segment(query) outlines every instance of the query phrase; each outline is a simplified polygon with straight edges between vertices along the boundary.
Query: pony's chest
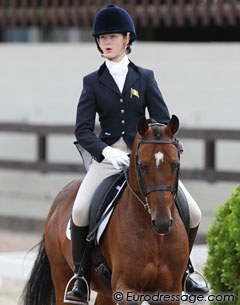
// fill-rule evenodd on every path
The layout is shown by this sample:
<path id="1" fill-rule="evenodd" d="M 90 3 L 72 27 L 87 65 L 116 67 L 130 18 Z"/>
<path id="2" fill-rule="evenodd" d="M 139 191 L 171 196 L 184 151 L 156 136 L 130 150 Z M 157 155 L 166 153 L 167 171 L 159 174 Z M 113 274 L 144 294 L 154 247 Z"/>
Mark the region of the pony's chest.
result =
<path id="1" fill-rule="evenodd" d="M 173 277 L 170 275 L 172 274 L 171 270 L 171 266 L 165 262 L 163 263 L 160 258 L 159 262 L 154 261 L 156 262 L 149 263 L 144 266 L 143 266 L 142 270 L 139 270 L 139 282 L 138 286 L 142 288 L 143 289 L 150 291 L 154 291 L 157 287 L 162 287 L 163 282 L 164 283 L 164 287 L 172 287 L 173 281 Z"/>

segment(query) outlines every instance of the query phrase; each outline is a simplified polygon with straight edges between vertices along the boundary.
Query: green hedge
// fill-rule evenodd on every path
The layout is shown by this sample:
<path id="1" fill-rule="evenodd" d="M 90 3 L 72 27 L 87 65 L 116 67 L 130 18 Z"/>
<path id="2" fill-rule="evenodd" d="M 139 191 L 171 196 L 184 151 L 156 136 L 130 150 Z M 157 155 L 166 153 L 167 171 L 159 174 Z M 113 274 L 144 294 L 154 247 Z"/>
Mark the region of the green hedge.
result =
<path id="1" fill-rule="evenodd" d="M 210 285 L 212 293 L 216 295 L 225 293 L 232 294 L 239 296 L 232 304 L 240 305 L 240 185 L 233 192 L 231 197 L 218 209 L 213 222 L 207 234 L 208 250 L 208 258 L 205 266 L 204 267 L 204 273 Z M 226 304 L 224 301 L 220 304 Z"/>

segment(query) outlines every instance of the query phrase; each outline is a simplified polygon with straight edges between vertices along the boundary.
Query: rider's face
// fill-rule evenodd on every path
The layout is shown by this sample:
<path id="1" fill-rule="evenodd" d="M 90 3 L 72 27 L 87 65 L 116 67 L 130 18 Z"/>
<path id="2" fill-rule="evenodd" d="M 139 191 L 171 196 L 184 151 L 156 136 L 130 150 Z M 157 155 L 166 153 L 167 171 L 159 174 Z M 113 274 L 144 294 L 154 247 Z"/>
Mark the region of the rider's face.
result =
<path id="1" fill-rule="evenodd" d="M 99 40 L 99 45 L 103 52 L 105 58 L 115 61 L 120 61 L 124 56 L 126 47 L 128 42 L 127 41 L 128 37 L 123 35 L 124 34 L 116 33 L 111 33 L 113 34 L 108 34 L 100 35 Z"/>

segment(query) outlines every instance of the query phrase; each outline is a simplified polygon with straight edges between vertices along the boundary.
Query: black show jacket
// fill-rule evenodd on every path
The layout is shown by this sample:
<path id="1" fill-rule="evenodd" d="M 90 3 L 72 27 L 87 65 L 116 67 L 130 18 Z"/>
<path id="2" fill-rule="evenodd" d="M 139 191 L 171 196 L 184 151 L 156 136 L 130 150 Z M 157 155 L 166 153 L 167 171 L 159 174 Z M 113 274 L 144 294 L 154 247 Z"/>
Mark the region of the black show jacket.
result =
<path id="1" fill-rule="evenodd" d="M 168 109 L 164 101 L 154 76 L 153 71 L 135 66 L 131 61 L 128 66 L 128 70 L 122 94 L 119 90 L 117 85 L 108 70 L 105 63 L 101 66 L 99 70 L 92 73 L 84 77 L 83 82 L 83 89 L 78 103 L 75 132 L 76 137 L 78 142 L 91 154 L 93 158 L 99 162 L 103 160 L 102 150 L 107 146 L 112 144 L 122 137 L 131 150 L 137 130 L 136 130 L 139 119 L 145 116 L 145 110 L 147 107 L 150 117 L 161 123 L 167 124 L 170 119 Z M 94 133 L 96 112 L 98 113 L 101 130 L 99 137 Z"/>

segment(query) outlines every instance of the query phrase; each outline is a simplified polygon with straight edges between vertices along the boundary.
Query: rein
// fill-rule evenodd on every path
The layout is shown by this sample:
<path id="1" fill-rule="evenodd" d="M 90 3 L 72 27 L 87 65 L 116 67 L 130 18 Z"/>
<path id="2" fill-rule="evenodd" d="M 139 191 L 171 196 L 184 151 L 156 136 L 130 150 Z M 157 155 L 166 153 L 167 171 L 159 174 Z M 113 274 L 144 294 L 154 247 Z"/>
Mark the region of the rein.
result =
<path id="1" fill-rule="evenodd" d="M 125 177 L 125 181 L 126 179 L 127 185 L 128 187 L 131 192 L 139 202 L 143 205 L 144 209 L 146 209 L 149 213 L 150 215 L 151 211 L 151 208 L 147 200 L 147 198 L 145 198 L 145 202 L 141 199 L 133 189 L 130 184 L 129 182 L 128 175 L 128 168 L 126 167 L 125 166 L 123 170 Z"/>
<path id="2" fill-rule="evenodd" d="M 142 196 L 144 197 L 144 201 L 140 198 L 130 185 L 126 168 L 124 168 L 124 173 L 128 188 L 135 197 L 143 206 L 148 212 L 149 213 L 151 213 L 151 208 L 147 198 L 147 195 L 152 192 L 159 191 L 170 191 L 173 195 L 174 193 L 174 201 L 177 195 L 179 176 L 179 167 L 177 168 L 175 186 L 169 185 L 156 185 L 150 186 L 146 188 L 144 185 L 141 172 L 141 165 L 139 162 L 138 151 L 141 144 L 171 144 L 175 145 L 178 151 L 178 156 L 180 161 L 180 153 L 182 153 L 183 149 L 183 147 L 181 143 L 176 139 L 172 140 L 146 140 L 140 139 L 137 144 L 137 148 L 135 156 L 135 166 L 137 174 L 138 183 L 141 191 Z"/>

